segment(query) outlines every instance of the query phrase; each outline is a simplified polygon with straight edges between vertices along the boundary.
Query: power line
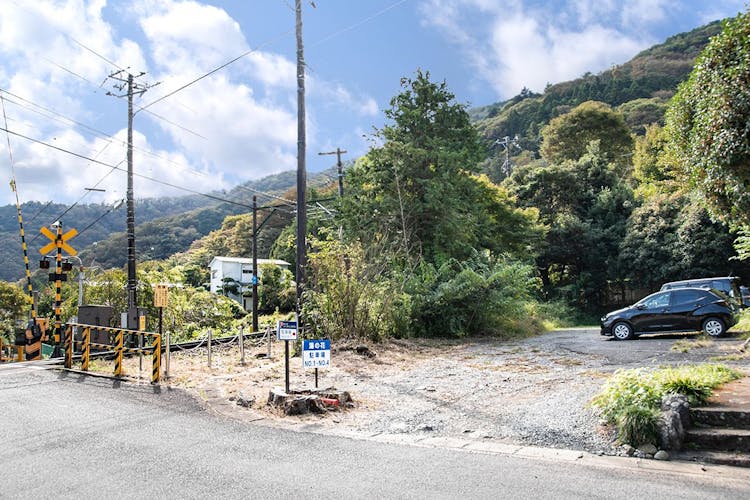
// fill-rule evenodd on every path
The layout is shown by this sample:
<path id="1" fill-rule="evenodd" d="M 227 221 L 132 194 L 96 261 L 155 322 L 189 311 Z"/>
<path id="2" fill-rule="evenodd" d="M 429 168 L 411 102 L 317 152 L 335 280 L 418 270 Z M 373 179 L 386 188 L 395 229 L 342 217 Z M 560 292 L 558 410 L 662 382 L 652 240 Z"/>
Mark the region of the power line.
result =
<path id="1" fill-rule="evenodd" d="M 4 93 L 28 104 L 28 107 L 22 104 L 6 98 L 7 101 L 48 118 L 62 123 L 65 122 L 74 124 L 88 131 L 93 135 L 105 139 L 109 139 L 108 146 L 112 141 L 124 145 L 128 143 L 97 129 L 68 117 L 56 111 L 29 100 L 25 98 L 0 87 L 0 93 Z M 184 168 L 194 174 L 205 177 L 204 173 L 194 169 L 184 164 L 162 156 L 154 152 L 147 149 L 134 147 L 135 150 L 177 166 Z M 277 199 L 293 206 L 293 201 L 269 193 L 239 185 L 238 184 L 237 188 L 272 199 Z M 33 108 L 38 108 L 50 114 L 48 116 Z M 158 117 L 158 115 L 149 110 L 145 111 Z M 185 130 L 201 137 L 200 135 L 187 129 Z"/>
<path id="2" fill-rule="evenodd" d="M 352 30 L 378 17 L 400 5 L 407 2 L 409 0 L 400 0 L 363 19 L 349 26 L 332 33 L 308 45 L 308 47 L 313 47 L 329 40 L 341 34 Z"/>
<path id="3" fill-rule="evenodd" d="M 37 139 L 35 139 L 0 126 L 0 130 L 24 139 L 88 161 L 125 172 L 127 170 L 116 165 L 112 165 L 60 147 L 48 143 Z M 172 188 L 209 198 L 215 200 L 251 209 L 253 205 L 250 205 L 236 201 L 227 199 L 174 184 L 145 175 L 133 172 L 135 176 Z"/>
<path id="4" fill-rule="evenodd" d="M 215 73 L 254 52 L 258 51 L 262 47 L 271 43 L 290 34 L 294 30 L 289 30 L 261 44 L 255 48 L 251 49 L 215 68 L 191 81 L 172 91 L 146 105 L 139 108 L 136 113 L 142 110 L 145 110 L 155 104 L 181 91 L 190 86 Z"/>

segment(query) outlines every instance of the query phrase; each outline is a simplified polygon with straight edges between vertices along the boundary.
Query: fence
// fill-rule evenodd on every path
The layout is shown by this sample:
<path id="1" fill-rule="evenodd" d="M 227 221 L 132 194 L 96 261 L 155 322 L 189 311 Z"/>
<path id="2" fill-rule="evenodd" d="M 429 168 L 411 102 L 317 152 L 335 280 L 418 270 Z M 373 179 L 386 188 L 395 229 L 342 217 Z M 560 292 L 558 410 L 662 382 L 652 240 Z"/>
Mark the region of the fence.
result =
<path id="1" fill-rule="evenodd" d="M 151 383 L 158 383 L 160 379 L 161 343 L 161 336 L 157 333 L 125 329 L 73 323 L 67 323 L 64 335 L 64 343 L 65 355 L 64 364 L 65 368 L 72 368 L 73 348 L 75 343 L 80 346 L 81 356 L 81 368 L 84 372 L 89 370 L 90 353 L 91 347 L 108 348 L 114 350 L 115 356 L 114 376 L 122 376 L 123 353 L 152 354 L 152 372 Z M 142 335 L 153 340 L 151 344 L 141 347 L 124 347 L 124 335 Z M 114 343 L 90 342 L 92 329 L 101 332 L 107 332 L 110 342 L 114 336 Z M 73 337 L 73 327 L 80 329 L 81 341 L 75 341 Z"/>

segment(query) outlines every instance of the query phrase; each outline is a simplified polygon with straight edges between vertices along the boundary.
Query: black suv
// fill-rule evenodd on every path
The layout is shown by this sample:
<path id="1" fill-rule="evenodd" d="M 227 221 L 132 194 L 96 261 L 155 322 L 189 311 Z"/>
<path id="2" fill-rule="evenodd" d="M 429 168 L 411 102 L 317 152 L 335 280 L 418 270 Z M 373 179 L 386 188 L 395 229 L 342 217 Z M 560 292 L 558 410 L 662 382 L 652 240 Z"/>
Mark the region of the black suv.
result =
<path id="1" fill-rule="evenodd" d="M 740 279 L 737 277 L 718 277 L 700 278 L 685 280 L 671 282 L 663 284 L 660 291 L 670 290 L 676 288 L 693 288 L 714 289 L 722 292 L 736 301 L 737 303 L 742 304 L 742 295 L 740 287 Z"/>
<path id="2" fill-rule="evenodd" d="M 707 334 L 713 337 L 723 336 L 727 329 L 736 324 L 738 308 L 725 294 L 718 290 L 699 288 L 677 288 L 669 290 L 657 292 L 642 299 L 634 305 L 608 313 L 601 320 L 601 335 L 613 336 L 618 340 L 627 340 L 644 333 L 671 332 L 690 332 L 703 330 Z"/>

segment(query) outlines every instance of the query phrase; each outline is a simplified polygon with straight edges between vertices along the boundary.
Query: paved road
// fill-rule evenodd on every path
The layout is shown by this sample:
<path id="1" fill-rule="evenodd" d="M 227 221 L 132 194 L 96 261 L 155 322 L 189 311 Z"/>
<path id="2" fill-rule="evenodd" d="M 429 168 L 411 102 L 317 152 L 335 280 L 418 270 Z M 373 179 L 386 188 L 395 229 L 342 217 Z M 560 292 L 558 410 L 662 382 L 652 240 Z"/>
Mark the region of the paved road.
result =
<path id="1" fill-rule="evenodd" d="M 2 367 L 0 371 L 0 499 L 51 498 L 297 498 L 318 497 L 341 498 L 645 498 L 749 498 L 750 482 L 746 471 L 716 467 L 715 473 L 676 469 L 656 470 L 640 469 L 632 459 L 627 467 L 614 466 L 608 461 L 560 461 L 514 456 L 501 453 L 474 453 L 463 450 L 413 446 L 297 432 L 227 420 L 206 411 L 182 392 L 38 368 Z"/>

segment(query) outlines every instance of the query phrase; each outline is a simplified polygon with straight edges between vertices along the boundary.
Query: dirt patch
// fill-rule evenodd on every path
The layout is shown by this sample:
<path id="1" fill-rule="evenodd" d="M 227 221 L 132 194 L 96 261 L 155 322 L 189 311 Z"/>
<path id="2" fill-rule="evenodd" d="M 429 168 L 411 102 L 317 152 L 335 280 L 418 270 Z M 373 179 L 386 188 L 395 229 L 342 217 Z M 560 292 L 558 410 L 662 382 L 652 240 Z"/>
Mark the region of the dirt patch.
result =
<path id="1" fill-rule="evenodd" d="M 191 391 L 203 399 L 209 408 L 229 417 L 248 421 L 263 420 L 279 426 L 318 428 L 347 435 L 410 434 L 508 442 L 607 452 L 610 447 L 610 436 L 598 425 L 598 417 L 587 404 L 603 383 L 594 356 L 561 353 L 553 346 L 528 345 L 524 342 L 472 341 L 393 340 L 382 344 L 370 344 L 358 353 L 359 344 L 345 344 L 332 347 L 330 370 L 319 371 L 319 388 L 333 388 L 349 392 L 354 402 L 353 407 L 317 414 L 287 416 L 267 404 L 270 388 L 285 386 L 283 343 L 272 343 L 272 358 L 266 358 L 267 345 L 247 340 L 245 346 L 245 364 L 241 363 L 237 344 L 213 349 L 210 368 L 206 348 L 172 353 L 169 379 L 163 382 Z M 303 369 L 300 357 L 291 357 L 290 362 L 290 390 L 306 390 L 314 387 L 314 371 Z M 145 379 L 150 376 L 150 360 L 144 358 L 142 372 L 137 357 L 124 362 L 125 375 Z"/>

